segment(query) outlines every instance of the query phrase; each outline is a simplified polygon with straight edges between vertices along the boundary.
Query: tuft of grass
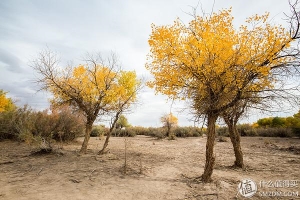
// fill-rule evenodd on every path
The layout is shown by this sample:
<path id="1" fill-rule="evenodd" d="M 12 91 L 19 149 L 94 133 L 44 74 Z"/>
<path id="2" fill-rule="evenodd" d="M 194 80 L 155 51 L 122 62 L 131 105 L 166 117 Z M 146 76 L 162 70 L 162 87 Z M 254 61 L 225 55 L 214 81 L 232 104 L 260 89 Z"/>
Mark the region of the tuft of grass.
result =
<path id="1" fill-rule="evenodd" d="M 223 136 L 219 136 L 217 140 L 219 142 L 228 142 L 228 139 L 227 138 Z"/>

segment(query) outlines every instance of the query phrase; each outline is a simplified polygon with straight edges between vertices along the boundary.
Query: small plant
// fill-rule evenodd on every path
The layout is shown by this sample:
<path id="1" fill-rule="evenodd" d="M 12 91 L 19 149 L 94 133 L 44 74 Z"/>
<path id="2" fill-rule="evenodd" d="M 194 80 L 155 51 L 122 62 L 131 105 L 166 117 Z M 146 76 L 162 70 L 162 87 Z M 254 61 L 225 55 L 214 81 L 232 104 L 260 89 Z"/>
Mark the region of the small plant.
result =
<path id="1" fill-rule="evenodd" d="M 173 134 L 171 133 L 168 138 L 170 140 L 175 140 L 176 138 L 175 134 Z"/>
<path id="2" fill-rule="evenodd" d="M 265 140 L 264 141 L 264 145 L 267 146 L 273 144 L 271 141 L 272 140 L 267 139 Z"/>
<path id="3" fill-rule="evenodd" d="M 219 142 L 228 142 L 228 139 L 227 138 L 223 136 L 219 136 L 217 140 Z"/>

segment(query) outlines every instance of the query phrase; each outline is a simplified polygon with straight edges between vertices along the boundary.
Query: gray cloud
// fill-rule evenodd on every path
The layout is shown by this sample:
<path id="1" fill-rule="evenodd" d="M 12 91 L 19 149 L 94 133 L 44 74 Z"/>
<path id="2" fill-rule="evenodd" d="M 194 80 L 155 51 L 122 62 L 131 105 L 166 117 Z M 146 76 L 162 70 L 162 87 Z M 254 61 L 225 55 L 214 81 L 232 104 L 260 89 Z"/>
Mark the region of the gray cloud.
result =
<path id="1" fill-rule="evenodd" d="M 8 52 L 3 49 L 0 48 L 0 62 L 1 62 L 5 65 L 2 67 L 5 67 L 8 71 L 15 72 L 22 72 L 24 70 L 21 66 L 21 62 L 20 61 L 17 57 L 12 54 Z"/>
<path id="2" fill-rule="evenodd" d="M 112 50 L 118 54 L 121 62 L 126 70 L 135 70 L 140 75 L 149 77 L 149 72 L 145 70 L 146 56 L 149 50 L 147 41 L 151 32 L 151 23 L 158 25 L 164 25 L 171 24 L 178 16 L 185 24 L 192 18 L 184 12 L 191 12 L 190 6 L 198 5 L 199 0 L 168 0 L 164 1 L 158 0 L 147 1 L 125 0 L 102 1 L 96 0 L 83 1 L 79 0 L 53 0 L 49 1 L 43 0 L 29 0 L 25 1 L 13 0 L 1 0 L 0 7 L 0 88 L 8 91 L 11 96 L 19 100 L 18 105 L 27 103 L 33 107 L 39 109 L 47 108 L 49 95 L 45 92 L 36 92 L 39 88 L 34 82 L 34 72 L 28 65 L 36 56 L 38 52 L 48 47 L 59 54 L 62 67 L 72 59 L 75 64 L 82 63 L 82 57 L 88 52 L 92 53 L 101 52 L 106 54 Z M 160 126 L 159 118 L 164 114 L 169 112 L 170 102 L 166 102 L 166 97 L 161 95 L 155 96 L 153 90 L 145 89 L 141 95 L 141 105 L 137 106 L 128 117 L 132 125 Z M 258 2 L 234 0 L 230 1 L 217 0 L 214 9 L 216 11 L 222 8 L 228 8 L 232 6 L 237 25 L 243 22 L 247 16 L 257 13 L 261 14 L 265 11 L 270 11 L 272 16 L 276 15 L 276 20 L 280 22 L 283 15 L 277 15 L 284 11 L 288 12 L 288 2 L 279 0 L 267 0 Z M 184 103 L 177 102 L 173 106 L 173 113 L 178 116 L 180 125 L 193 125 L 187 112 L 180 112 L 185 107 Z M 213 5 L 213 1 L 202 1 L 202 7 L 209 13 Z"/>

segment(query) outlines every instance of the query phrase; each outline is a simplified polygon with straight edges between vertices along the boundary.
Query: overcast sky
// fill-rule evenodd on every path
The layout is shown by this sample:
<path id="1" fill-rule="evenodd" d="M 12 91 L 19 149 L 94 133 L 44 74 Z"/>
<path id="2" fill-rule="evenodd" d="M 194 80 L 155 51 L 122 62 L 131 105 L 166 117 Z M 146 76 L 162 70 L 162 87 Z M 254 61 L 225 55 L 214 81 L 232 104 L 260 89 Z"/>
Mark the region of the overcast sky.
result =
<path id="1" fill-rule="evenodd" d="M 222 8 L 232 7 L 236 25 L 243 23 L 246 17 L 255 14 L 262 14 L 266 11 L 270 11 L 273 23 L 285 24 L 283 12 L 289 13 L 288 0 L 232 0 L 228 1 L 216 0 L 213 7 L 213 1 L 201 0 L 106 0 L 0 0 L 0 88 L 8 92 L 9 96 L 16 100 L 18 105 L 28 104 L 33 108 L 40 110 L 50 107 L 47 99 L 51 96 L 45 92 L 37 92 L 38 86 L 34 83 L 35 75 L 29 64 L 37 55 L 41 51 L 47 47 L 59 55 L 63 67 L 69 60 L 76 64 L 83 63 L 82 58 L 87 52 L 92 53 L 99 52 L 106 55 L 111 51 L 116 52 L 124 69 L 136 71 L 138 75 L 147 78 L 152 78 L 145 68 L 146 56 L 149 51 L 148 40 L 151 30 L 151 23 L 158 25 L 165 25 L 170 24 L 178 17 L 185 23 L 192 19 L 187 13 L 192 11 L 191 6 L 195 7 L 199 3 L 197 12 L 201 13 L 201 5 L 206 12 L 217 11 Z M 132 113 L 126 116 L 133 126 L 161 126 L 159 118 L 170 111 L 171 102 L 167 101 L 167 97 L 155 94 L 153 90 L 146 87 L 140 95 L 140 104 L 134 108 Z M 188 110 L 182 111 L 186 104 L 177 102 L 172 107 L 172 111 L 179 119 L 179 125 L 193 125 L 188 114 Z M 252 116 L 243 120 L 251 122 L 261 117 L 252 112 Z"/>

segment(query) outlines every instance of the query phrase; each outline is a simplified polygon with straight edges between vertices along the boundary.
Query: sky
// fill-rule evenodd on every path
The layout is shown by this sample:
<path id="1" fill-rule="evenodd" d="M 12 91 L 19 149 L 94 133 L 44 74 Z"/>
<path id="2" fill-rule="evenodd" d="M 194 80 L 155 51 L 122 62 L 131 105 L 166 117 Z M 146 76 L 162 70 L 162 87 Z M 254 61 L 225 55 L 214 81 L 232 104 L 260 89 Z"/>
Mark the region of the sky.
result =
<path id="1" fill-rule="evenodd" d="M 35 82 L 37 75 L 31 67 L 32 61 L 37 57 L 39 52 L 48 48 L 59 55 L 61 67 L 65 66 L 70 62 L 77 64 L 84 63 L 83 58 L 86 53 L 94 54 L 99 52 L 106 57 L 111 51 L 116 52 L 124 70 L 135 70 L 138 76 L 147 80 L 151 79 L 150 73 L 145 69 L 146 57 L 150 50 L 148 43 L 148 39 L 151 32 L 151 24 L 160 25 L 172 24 L 178 17 L 186 24 L 191 20 L 191 16 L 186 13 L 192 13 L 192 8 L 198 5 L 197 13 L 201 14 L 202 10 L 209 12 L 232 7 L 232 13 L 235 19 L 234 24 L 238 27 L 248 17 L 254 14 L 262 14 L 268 11 L 274 23 L 286 24 L 283 13 L 289 13 L 289 5 L 287 0 L 231 0 L 227 1 L 219 0 L 212 1 L 204 0 L 114 0 L 107 1 L 101 0 L 0 0 L 0 88 L 8 92 L 8 96 L 14 99 L 19 106 L 26 104 L 37 110 L 42 110 L 48 108 L 51 95 L 44 91 L 39 91 L 39 86 Z M 135 126 L 156 127 L 161 126 L 160 117 L 171 111 L 178 118 L 179 125 L 184 126 L 195 125 L 185 102 L 174 102 L 168 101 L 166 96 L 155 94 L 154 90 L 145 87 L 139 96 L 139 103 L 131 109 L 130 113 L 126 115 L 130 124 Z M 242 120 L 246 123 L 255 121 L 264 116 L 254 111 Z M 294 111 L 277 113 L 278 116 L 287 116 L 298 111 Z"/>

